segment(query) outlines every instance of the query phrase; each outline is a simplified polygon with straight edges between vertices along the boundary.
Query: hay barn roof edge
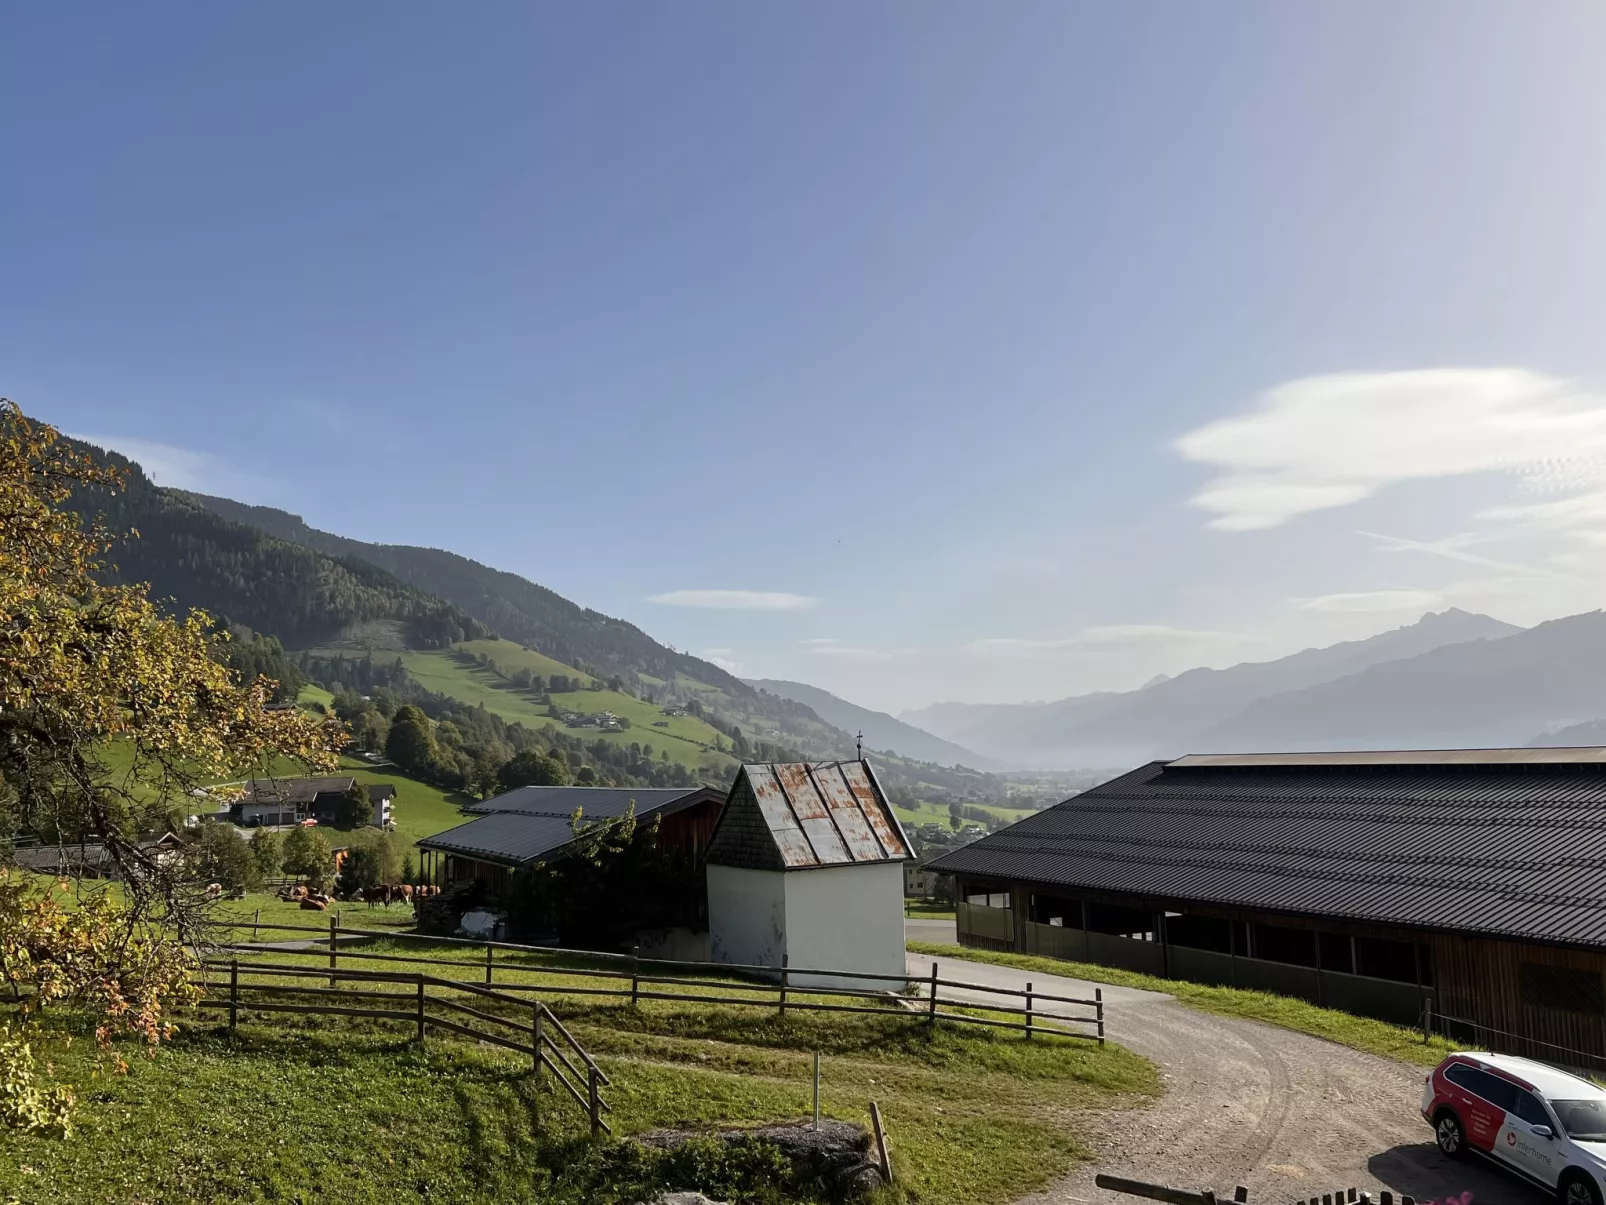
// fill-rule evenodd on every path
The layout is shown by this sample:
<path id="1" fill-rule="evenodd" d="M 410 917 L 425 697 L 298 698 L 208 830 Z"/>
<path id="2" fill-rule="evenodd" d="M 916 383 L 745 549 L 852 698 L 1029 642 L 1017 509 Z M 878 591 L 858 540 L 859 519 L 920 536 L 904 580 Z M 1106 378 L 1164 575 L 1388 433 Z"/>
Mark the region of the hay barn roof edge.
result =
<path id="1" fill-rule="evenodd" d="M 1456 751 L 1416 751 L 1408 761 L 1326 753 L 1319 762 L 1283 760 L 1287 757 L 1189 758 L 1147 764 L 934 861 L 932 870 L 1071 891 L 1595 948 L 1606 947 L 1606 757 L 1554 759 L 1557 749 L 1478 751 L 1497 755 L 1469 762 Z"/>

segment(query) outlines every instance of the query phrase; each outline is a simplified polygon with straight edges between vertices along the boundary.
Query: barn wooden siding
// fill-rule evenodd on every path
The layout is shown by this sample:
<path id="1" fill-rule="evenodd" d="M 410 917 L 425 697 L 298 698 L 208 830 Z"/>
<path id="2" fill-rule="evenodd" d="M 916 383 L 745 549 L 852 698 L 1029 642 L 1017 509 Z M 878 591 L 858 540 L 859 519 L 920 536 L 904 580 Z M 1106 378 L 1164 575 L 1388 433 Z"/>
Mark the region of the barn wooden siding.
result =
<path id="1" fill-rule="evenodd" d="M 1606 951 L 1575 949 L 1447 934 L 1432 937 L 1439 1012 L 1442 1018 L 1464 1018 L 1493 1032 L 1464 1032 L 1469 1028 L 1446 1022 L 1453 1036 L 1483 1045 L 1498 1045 L 1548 1062 L 1569 1062 L 1568 1053 L 1577 1051 L 1606 1061 L 1606 1012 L 1579 1010 L 1580 1002 L 1551 993 L 1549 1005 L 1536 1005 L 1523 997 L 1524 966 L 1565 968 L 1601 984 L 1606 976 Z M 1504 1042 L 1489 1039 L 1510 1037 Z"/>

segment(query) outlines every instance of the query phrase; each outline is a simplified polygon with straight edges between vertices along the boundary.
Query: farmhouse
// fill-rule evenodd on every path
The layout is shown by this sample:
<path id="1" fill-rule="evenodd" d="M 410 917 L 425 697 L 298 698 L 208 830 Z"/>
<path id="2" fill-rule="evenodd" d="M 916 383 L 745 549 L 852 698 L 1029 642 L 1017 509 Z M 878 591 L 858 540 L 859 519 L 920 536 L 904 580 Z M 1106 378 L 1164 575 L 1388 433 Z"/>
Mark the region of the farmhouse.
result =
<path id="1" fill-rule="evenodd" d="M 465 808 L 477 819 L 418 842 L 428 882 L 445 885 L 473 880 L 481 883 L 494 898 L 508 895 L 518 874 L 557 857 L 575 840 L 573 822 L 577 811 L 583 823 L 622 818 L 631 810 L 639 823 L 657 817 L 661 847 L 686 850 L 698 856 L 705 850 L 723 804 L 723 794 L 709 788 L 615 788 L 568 786 L 526 786 Z"/>
<path id="2" fill-rule="evenodd" d="M 905 977 L 902 863 L 911 856 L 911 846 L 867 761 L 745 765 L 740 769 L 710 843 L 706 863 L 711 960 L 733 965 L 816 968 Z M 793 982 L 863 986 L 863 981 L 798 976 Z"/>
<path id="3" fill-rule="evenodd" d="M 248 782 L 243 796 L 228 807 L 228 816 L 234 823 L 246 826 L 296 825 L 310 818 L 324 824 L 334 822 L 340 800 L 357 782 L 351 775 L 294 779 L 261 779 Z M 367 787 L 373 810 L 371 823 L 378 827 L 386 827 L 392 819 L 392 801 L 396 794 L 394 786 L 382 784 Z"/>
<path id="4" fill-rule="evenodd" d="M 1498 1043 L 1564 1062 L 1569 1051 L 1606 1055 L 1606 748 L 1187 756 L 1148 764 L 937 860 L 931 868 L 958 876 L 958 938 L 966 945 L 1082 960 L 1178 978 L 1267 990 L 1412 1025 L 1431 1007 L 1438 1025 L 1458 1040 Z"/>

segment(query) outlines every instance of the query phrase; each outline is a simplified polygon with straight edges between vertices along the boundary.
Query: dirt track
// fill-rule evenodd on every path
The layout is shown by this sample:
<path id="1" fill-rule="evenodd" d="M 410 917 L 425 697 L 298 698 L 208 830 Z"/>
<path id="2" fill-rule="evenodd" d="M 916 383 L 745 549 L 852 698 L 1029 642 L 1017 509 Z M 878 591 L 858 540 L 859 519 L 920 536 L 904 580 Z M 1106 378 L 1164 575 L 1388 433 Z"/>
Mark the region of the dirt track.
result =
<path id="1" fill-rule="evenodd" d="M 1470 1191 L 1478 1205 L 1536 1205 L 1551 1200 L 1491 1167 L 1445 1159 L 1417 1113 L 1424 1071 L 1276 1027 L 1204 1014 L 1161 994 L 1104 986 L 1109 1037 L 1157 1063 L 1167 1092 L 1153 1108 L 1100 1116 L 1086 1137 L 1101 1155 L 1095 1163 L 1019 1205 L 1129 1204 L 1136 1199 L 1103 1192 L 1092 1185 L 1098 1170 L 1194 1189 L 1226 1189 L 1247 1184 L 1252 1205 L 1280 1205 L 1351 1187 L 1376 1192 L 1383 1187 L 1427 1202 Z M 1041 993 L 1087 996 L 1095 985 L 996 966 L 943 959 L 943 975 L 1021 989 L 1029 978 Z M 910 971 L 929 975 L 930 958 L 910 954 Z"/>

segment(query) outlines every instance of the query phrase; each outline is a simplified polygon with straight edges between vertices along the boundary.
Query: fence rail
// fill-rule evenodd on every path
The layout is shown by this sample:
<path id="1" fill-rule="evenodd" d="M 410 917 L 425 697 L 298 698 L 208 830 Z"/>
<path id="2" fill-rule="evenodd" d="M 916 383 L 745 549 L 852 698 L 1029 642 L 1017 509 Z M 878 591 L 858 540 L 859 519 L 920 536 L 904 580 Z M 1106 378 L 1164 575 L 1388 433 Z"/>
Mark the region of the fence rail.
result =
<path id="1" fill-rule="evenodd" d="M 325 977 L 334 988 L 341 963 L 428 964 L 432 967 L 479 971 L 485 983 L 510 996 L 542 994 L 688 1002 L 777 1009 L 784 1016 L 787 1011 L 899 1015 L 1022 1032 L 1029 1037 L 1041 1034 L 1105 1043 L 1105 1014 L 1101 988 L 1088 998 L 1017 989 L 943 978 L 935 961 L 928 976 L 796 967 L 698 963 L 592 951 L 571 951 L 499 941 L 444 937 L 342 926 L 335 916 L 326 927 L 246 921 L 225 923 L 226 928 L 301 934 L 310 952 L 327 953 L 328 969 L 301 968 L 311 977 Z M 415 955 L 389 953 L 352 946 L 363 938 L 418 943 L 435 949 Z M 281 938 L 269 948 L 240 942 L 223 944 L 218 949 L 238 959 L 284 952 Z M 604 965 L 554 966 L 511 959 L 515 956 L 561 958 Z M 437 957 L 439 947 L 484 950 L 479 958 Z M 595 981 L 597 986 L 538 981 L 541 975 Z M 460 977 L 436 980 L 459 990 L 477 986 Z M 508 981 L 510 972 L 526 978 L 523 982 Z M 240 963 L 254 972 L 258 962 Z"/>
<path id="2" fill-rule="evenodd" d="M 213 982 L 199 1007 L 226 1012 L 230 1030 L 236 1027 L 241 1012 L 331 1015 L 413 1023 L 418 1041 L 431 1030 L 444 1030 L 528 1055 L 537 1077 L 548 1071 L 587 1115 L 592 1134 L 612 1132 L 604 1116 L 612 1111 L 600 1089 L 612 1082 L 590 1055 L 543 1002 L 424 973 L 316 967 L 245 961 L 236 956 L 226 960 L 213 957 L 202 960 L 208 971 L 228 971 L 227 982 Z M 466 1004 L 446 993 L 463 993 L 502 1004 L 514 1017 Z M 329 980 L 329 985 L 241 981 L 242 970 L 251 977 Z M 339 986 L 344 983 L 389 984 L 389 990 Z M 409 1007 L 356 1007 L 366 1002 L 407 1003 Z M 439 1009 L 453 1012 L 456 1018 L 440 1016 Z M 479 1027 L 462 1022 L 463 1016 L 479 1023 Z"/>

